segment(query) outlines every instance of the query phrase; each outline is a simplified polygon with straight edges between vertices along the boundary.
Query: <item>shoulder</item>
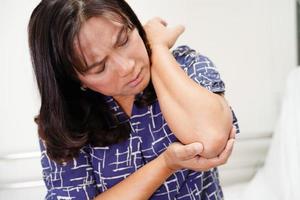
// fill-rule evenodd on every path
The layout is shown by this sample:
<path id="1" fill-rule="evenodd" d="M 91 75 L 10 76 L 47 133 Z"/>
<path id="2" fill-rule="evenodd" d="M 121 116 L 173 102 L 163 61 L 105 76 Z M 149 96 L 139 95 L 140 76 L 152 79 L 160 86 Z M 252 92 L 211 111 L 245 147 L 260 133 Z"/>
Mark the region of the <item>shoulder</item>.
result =
<path id="1" fill-rule="evenodd" d="M 194 62 L 202 62 L 211 63 L 212 65 L 212 61 L 209 58 L 187 45 L 181 45 L 177 47 L 171 52 L 179 64 L 183 65 L 190 64 Z"/>
<path id="2" fill-rule="evenodd" d="M 225 85 L 221 78 L 219 73 L 216 67 L 212 61 L 207 57 L 201 54 L 187 45 L 181 45 L 183 46 L 179 46 L 172 51 L 172 53 L 174 57 L 181 67 L 189 77 L 199 84 L 211 91 L 214 92 L 220 93 L 225 91 Z"/>

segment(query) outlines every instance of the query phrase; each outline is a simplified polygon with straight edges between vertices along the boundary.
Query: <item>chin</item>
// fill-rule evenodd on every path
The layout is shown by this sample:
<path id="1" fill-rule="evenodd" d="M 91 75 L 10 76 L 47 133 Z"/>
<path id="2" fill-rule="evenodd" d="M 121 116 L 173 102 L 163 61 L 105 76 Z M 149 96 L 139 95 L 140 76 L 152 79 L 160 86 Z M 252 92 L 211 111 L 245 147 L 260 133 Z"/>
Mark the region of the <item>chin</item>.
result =
<path id="1" fill-rule="evenodd" d="M 149 80 L 146 80 L 141 83 L 140 84 L 136 89 L 136 92 L 135 90 L 134 95 L 139 94 L 141 92 L 148 86 Z"/>
<path id="2" fill-rule="evenodd" d="M 148 71 L 145 73 L 144 74 L 143 80 L 134 88 L 128 90 L 130 91 L 127 91 L 131 94 L 129 95 L 134 95 L 138 94 L 144 90 L 148 85 L 150 81 L 150 71 Z"/>

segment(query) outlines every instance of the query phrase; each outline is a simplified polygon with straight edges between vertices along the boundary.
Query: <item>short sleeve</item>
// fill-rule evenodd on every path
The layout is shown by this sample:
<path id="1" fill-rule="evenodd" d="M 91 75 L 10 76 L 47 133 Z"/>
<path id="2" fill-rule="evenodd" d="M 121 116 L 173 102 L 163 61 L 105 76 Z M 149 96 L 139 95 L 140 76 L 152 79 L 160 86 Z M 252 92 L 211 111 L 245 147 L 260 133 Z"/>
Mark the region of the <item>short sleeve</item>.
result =
<path id="1" fill-rule="evenodd" d="M 210 91 L 217 93 L 221 93 L 225 91 L 225 85 L 223 81 L 222 81 L 219 73 L 213 62 L 208 58 L 205 56 L 198 53 L 194 50 L 187 46 L 178 46 L 173 52 L 173 54 L 175 58 L 180 65 L 182 69 L 186 72 L 188 76 L 196 82 Z"/>
<path id="2" fill-rule="evenodd" d="M 212 61 L 207 57 L 198 53 L 193 49 L 188 46 L 184 45 L 176 48 L 172 53 L 175 58 L 187 75 L 193 80 L 210 91 L 216 93 L 225 93 L 225 84 L 222 79 L 216 67 Z M 233 117 L 233 123 L 238 133 L 240 132 L 238 122 L 235 114 L 231 108 Z"/>
<path id="3" fill-rule="evenodd" d="M 55 200 L 59 199 L 64 200 L 87 200 L 92 199 L 99 193 L 97 189 L 95 179 L 93 173 L 93 169 L 90 164 L 88 154 L 82 149 L 81 149 L 78 157 L 68 162 L 61 164 L 59 164 L 50 159 L 46 153 L 45 146 L 42 140 L 40 140 L 41 154 L 41 162 L 43 170 L 43 178 L 47 189 L 47 193 L 45 199 L 50 200 Z"/>

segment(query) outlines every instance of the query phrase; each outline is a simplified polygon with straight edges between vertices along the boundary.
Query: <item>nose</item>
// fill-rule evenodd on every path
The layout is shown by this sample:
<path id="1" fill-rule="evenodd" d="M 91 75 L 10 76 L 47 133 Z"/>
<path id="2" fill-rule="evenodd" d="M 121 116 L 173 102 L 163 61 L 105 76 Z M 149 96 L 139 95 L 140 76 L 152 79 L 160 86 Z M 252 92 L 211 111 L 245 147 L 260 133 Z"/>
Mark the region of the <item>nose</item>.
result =
<path id="1" fill-rule="evenodd" d="M 121 77 L 125 77 L 133 72 L 134 70 L 135 63 L 134 60 L 127 57 L 123 55 L 116 53 L 114 53 L 111 57 L 113 65 L 114 65 L 115 69 Z"/>

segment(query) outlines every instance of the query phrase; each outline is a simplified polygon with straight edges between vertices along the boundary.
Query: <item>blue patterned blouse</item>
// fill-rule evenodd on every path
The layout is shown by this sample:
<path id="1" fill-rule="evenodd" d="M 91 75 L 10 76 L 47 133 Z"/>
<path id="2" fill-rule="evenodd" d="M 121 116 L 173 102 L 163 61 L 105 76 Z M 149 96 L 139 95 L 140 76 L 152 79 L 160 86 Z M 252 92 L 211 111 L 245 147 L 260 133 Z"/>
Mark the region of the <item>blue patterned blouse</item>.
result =
<path id="1" fill-rule="evenodd" d="M 172 143 L 178 140 L 168 126 L 163 116 L 157 100 L 150 106 L 141 108 L 133 105 L 132 115 L 129 119 L 117 103 L 112 97 L 107 97 L 107 101 L 113 113 L 121 120 L 129 120 L 131 127 L 131 131 L 130 138 L 124 142 L 110 146 L 104 147 L 93 147 L 89 145 L 82 148 L 78 157 L 69 162 L 59 165 L 54 162 L 47 156 L 43 142 L 40 142 L 42 154 L 41 161 L 43 169 L 43 176 L 47 189 L 46 199 L 77 200 L 91 199 L 100 193 L 110 188 L 121 181 L 144 165 L 154 159 L 160 154 Z M 218 199 L 223 199 L 222 191 L 219 183 L 217 167 L 208 171 L 202 172 L 197 172 L 186 169 L 179 170 L 169 177 L 151 197 L 150 200 L 171 200 L 175 199 L 188 200 L 196 200 L 205 199 L 213 200 Z M 179 46 L 173 52 L 174 57 L 188 75 L 192 79 L 212 92 L 224 92 L 224 84 L 220 76 L 212 62 L 206 57 L 197 53 L 187 46 Z M 234 125 L 238 128 L 236 117 L 234 116 Z"/>

